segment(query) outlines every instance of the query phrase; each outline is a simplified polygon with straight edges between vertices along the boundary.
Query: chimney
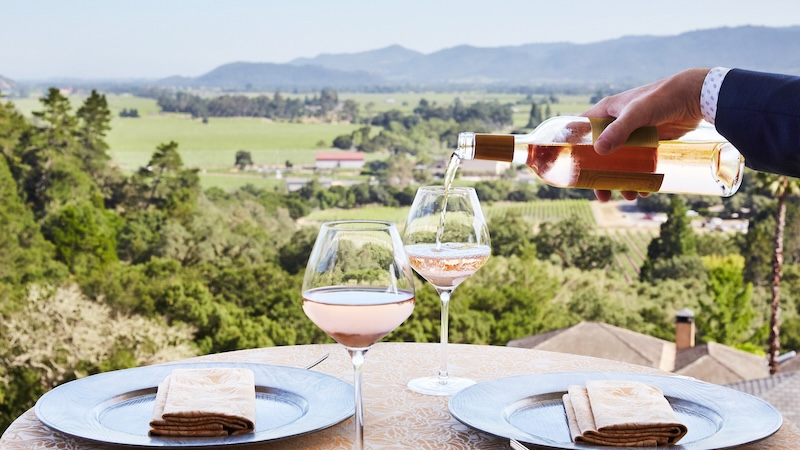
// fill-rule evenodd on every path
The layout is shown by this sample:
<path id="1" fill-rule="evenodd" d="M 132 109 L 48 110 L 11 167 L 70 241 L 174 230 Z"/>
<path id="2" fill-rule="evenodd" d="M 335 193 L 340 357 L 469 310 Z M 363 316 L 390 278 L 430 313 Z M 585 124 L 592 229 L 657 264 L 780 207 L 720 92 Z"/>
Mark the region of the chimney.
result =
<path id="1" fill-rule="evenodd" d="M 683 309 L 676 312 L 675 319 L 675 338 L 676 350 L 680 350 L 693 347 L 695 346 L 695 333 L 694 314 L 691 310 Z"/>

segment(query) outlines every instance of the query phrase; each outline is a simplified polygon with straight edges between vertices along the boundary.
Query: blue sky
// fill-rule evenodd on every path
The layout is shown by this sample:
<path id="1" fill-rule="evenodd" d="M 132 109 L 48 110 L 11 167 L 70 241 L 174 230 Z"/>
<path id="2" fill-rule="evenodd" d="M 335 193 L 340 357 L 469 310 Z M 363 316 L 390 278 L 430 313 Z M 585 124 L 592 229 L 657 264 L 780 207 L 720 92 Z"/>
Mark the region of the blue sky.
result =
<path id="1" fill-rule="evenodd" d="M 473 0 L 217 0 L 0 0 L 0 75 L 19 80 L 58 77 L 97 78 L 158 78 L 173 75 L 198 76 L 224 63 L 239 61 L 284 63 L 298 57 L 311 57 L 324 53 L 350 53 L 376 49 L 396 44 L 425 54 L 462 44 L 485 47 L 556 41 L 579 43 L 594 42 L 631 35 L 673 35 L 688 31 L 728 26 L 759 25 L 778 27 L 800 25 L 800 2 L 793 0 Z"/>

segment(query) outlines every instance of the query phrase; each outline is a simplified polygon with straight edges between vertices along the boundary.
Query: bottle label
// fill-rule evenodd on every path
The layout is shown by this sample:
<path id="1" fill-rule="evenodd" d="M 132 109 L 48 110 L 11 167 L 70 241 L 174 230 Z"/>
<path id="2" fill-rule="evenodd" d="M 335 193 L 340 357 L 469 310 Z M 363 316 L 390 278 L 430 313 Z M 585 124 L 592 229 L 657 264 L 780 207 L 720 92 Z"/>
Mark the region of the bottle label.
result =
<path id="1" fill-rule="evenodd" d="M 632 132 L 625 144 L 627 146 L 632 146 L 658 148 L 659 142 L 657 127 L 650 127 L 644 127 L 636 129 Z M 608 125 L 612 123 L 614 119 L 606 118 L 589 118 L 592 131 L 592 143 L 594 143 L 600 134 Z"/>
<path id="2" fill-rule="evenodd" d="M 615 171 L 581 170 L 575 184 L 569 187 L 603 190 L 625 191 L 648 192 L 658 192 L 663 182 L 664 175 L 657 173 L 642 173 Z"/>

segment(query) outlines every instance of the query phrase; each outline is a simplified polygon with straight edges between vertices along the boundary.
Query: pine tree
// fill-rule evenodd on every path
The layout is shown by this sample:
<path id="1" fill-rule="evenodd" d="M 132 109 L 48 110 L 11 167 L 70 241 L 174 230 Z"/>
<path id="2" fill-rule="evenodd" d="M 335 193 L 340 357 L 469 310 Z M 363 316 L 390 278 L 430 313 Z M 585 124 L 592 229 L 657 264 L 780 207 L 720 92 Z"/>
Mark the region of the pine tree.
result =
<path id="1" fill-rule="evenodd" d="M 80 145 L 77 155 L 81 161 L 84 170 L 99 186 L 104 199 L 109 200 L 114 196 L 114 190 L 123 178 L 123 174 L 117 169 L 109 164 L 111 158 L 108 154 L 109 147 L 105 140 L 106 135 L 110 128 L 111 114 L 105 96 L 99 94 L 94 89 L 78 110 L 76 116 L 79 121 L 76 134 Z"/>
<path id="2" fill-rule="evenodd" d="M 538 126 L 543 120 L 541 108 L 535 101 L 533 101 L 529 116 L 529 120 L 525 128 L 534 128 Z"/>
<path id="3" fill-rule="evenodd" d="M 84 164 L 85 168 L 94 174 L 98 172 L 100 168 L 107 165 L 110 158 L 107 153 L 109 146 L 104 140 L 107 132 L 111 129 L 110 125 L 111 115 L 105 96 L 99 94 L 93 89 L 91 94 L 77 111 L 76 116 L 79 120 L 77 135 L 81 145 L 79 155 Z"/>
<path id="4" fill-rule="evenodd" d="M 98 187 L 92 178 L 84 169 L 79 156 L 81 145 L 78 139 L 78 119 L 72 114 L 69 101 L 58 89 L 50 88 L 46 96 L 40 99 L 44 110 L 34 112 L 34 127 L 29 128 L 21 137 L 15 161 L 17 168 L 15 172 L 25 197 L 38 219 L 66 203 L 79 199 L 95 201 L 99 193 Z"/>

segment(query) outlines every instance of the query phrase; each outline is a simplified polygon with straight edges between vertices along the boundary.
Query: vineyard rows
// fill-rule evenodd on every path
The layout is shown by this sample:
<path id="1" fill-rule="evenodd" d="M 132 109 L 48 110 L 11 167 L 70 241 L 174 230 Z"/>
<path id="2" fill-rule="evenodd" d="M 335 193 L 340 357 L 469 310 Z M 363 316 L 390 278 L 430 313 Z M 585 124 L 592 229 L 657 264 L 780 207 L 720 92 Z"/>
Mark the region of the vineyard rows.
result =
<path id="1" fill-rule="evenodd" d="M 504 216 L 513 213 L 517 213 L 534 224 L 546 222 L 555 222 L 576 217 L 589 225 L 596 225 L 596 220 L 588 200 L 582 199 L 559 199 L 555 200 L 543 200 L 521 203 L 499 202 L 495 203 L 489 207 L 486 213 L 488 219 Z"/>
<path id="2" fill-rule="evenodd" d="M 647 252 L 647 248 L 651 240 L 658 235 L 658 230 L 652 229 L 639 229 L 622 228 L 618 229 L 610 229 L 598 230 L 598 234 L 607 236 L 616 242 L 622 244 L 625 249 L 622 253 L 618 253 L 615 258 L 616 262 L 616 266 L 614 269 L 618 270 L 622 273 L 626 280 L 631 281 L 638 279 L 641 266 L 646 258 Z"/>

